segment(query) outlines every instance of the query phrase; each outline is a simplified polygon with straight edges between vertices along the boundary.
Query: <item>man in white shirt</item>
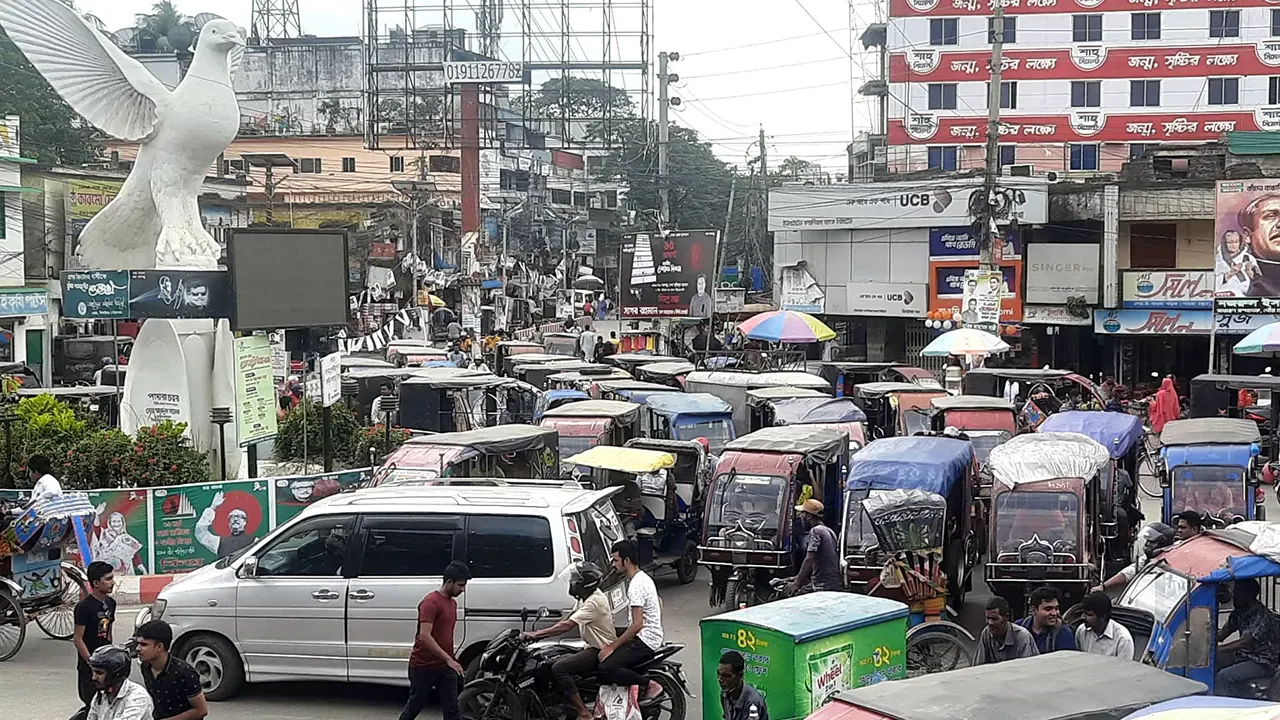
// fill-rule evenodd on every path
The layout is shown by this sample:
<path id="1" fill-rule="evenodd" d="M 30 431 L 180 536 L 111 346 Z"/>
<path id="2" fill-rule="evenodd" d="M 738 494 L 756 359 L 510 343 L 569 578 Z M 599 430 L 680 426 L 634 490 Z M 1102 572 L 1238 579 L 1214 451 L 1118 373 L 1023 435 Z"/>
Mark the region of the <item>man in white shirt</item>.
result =
<path id="1" fill-rule="evenodd" d="M 596 358 L 595 353 L 599 336 L 588 323 L 584 328 L 578 338 L 578 351 L 587 362 L 594 362 Z"/>
<path id="2" fill-rule="evenodd" d="M 370 415 L 371 425 L 378 425 L 387 421 L 386 413 L 382 409 L 382 403 L 384 398 L 390 397 L 393 393 L 393 387 L 391 383 L 381 383 L 379 390 L 379 395 L 375 397 L 371 405 L 371 411 Z M 393 413 L 392 422 L 394 425 L 395 419 L 395 413 Z"/>
<path id="3" fill-rule="evenodd" d="M 601 649 L 600 655 L 599 675 L 604 682 L 620 686 L 643 686 L 647 688 L 641 695 L 641 704 L 647 706 L 660 699 L 662 688 L 655 682 L 647 680 L 633 669 L 651 660 L 664 643 L 664 636 L 661 619 L 661 605 L 653 580 L 638 567 L 638 546 L 635 540 L 621 540 L 612 546 L 612 566 L 627 578 L 630 610 L 630 625 L 614 642 Z"/>
<path id="4" fill-rule="evenodd" d="M 131 663 L 128 653 L 120 647 L 108 645 L 95 650 L 88 661 L 93 675 L 93 681 L 97 691 L 90 705 L 86 720 L 151 720 L 154 712 L 153 702 L 148 692 L 142 686 L 127 679 L 131 670 Z"/>
<path id="5" fill-rule="evenodd" d="M 59 481 L 51 474 L 52 468 L 51 461 L 44 455 L 33 455 L 28 460 L 27 465 L 30 479 L 35 483 L 33 487 L 29 501 L 24 508 L 15 508 L 10 512 L 15 516 L 19 516 L 38 503 L 42 501 L 61 496 L 63 492 Z"/>
<path id="6" fill-rule="evenodd" d="M 570 699 L 580 720 L 590 720 L 593 716 L 581 698 L 574 677 L 596 672 L 600 650 L 617 640 L 610 603 L 600 587 L 604 574 L 595 563 L 581 562 L 570 566 L 569 592 L 576 600 L 575 606 L 568 617 L 545 629 L 522 634 L 525 640 L 536 640 L 559 636 L 577 627 L 587 647 L 571 655 L 563 657 L 552 664 L 551 673 Z"/>
<path id="7" fill-rule="evenodd" d="M 1135 651 L 1134 642 L 1129 631 L 1111 618 L 1112 604 L 1109 596 L 1098 590 L 1086 595 L 1082 601 L 1084 623 L 1076 630 L 1076 642 L 1079 649 L 1084 652 L 1131 660 L 1135 659 Z"/>

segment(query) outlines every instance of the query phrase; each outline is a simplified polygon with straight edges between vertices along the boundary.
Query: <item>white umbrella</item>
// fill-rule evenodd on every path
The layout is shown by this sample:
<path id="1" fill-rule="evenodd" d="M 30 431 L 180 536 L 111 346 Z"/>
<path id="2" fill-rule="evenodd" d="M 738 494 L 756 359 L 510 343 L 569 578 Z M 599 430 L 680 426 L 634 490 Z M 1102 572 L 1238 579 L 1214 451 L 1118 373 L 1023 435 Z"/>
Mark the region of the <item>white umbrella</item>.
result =
<path id="1" fill-rule="evenodd" d="M 921 355 L 929 357 L 959 355 L 968 356 L 985 355 L 1008 351 L 1010 346 L 994 334 L 970 328 L 961 328 L 944 333 L 936 338 L 921 351 Z"/>

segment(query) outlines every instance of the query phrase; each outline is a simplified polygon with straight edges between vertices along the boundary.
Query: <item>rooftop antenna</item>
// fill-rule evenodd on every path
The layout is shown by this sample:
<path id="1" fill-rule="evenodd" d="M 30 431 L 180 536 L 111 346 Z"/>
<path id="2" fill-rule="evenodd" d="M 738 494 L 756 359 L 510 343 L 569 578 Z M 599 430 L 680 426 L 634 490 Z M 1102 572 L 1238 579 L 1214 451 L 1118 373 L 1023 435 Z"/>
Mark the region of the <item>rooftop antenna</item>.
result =
<path id="1" fill-rule="evenodd" d="M 261 41 L 273 39 L 296 38 L 302 36 L 298 0 L 252 0 L 250 34 L 252 40 Z"/>

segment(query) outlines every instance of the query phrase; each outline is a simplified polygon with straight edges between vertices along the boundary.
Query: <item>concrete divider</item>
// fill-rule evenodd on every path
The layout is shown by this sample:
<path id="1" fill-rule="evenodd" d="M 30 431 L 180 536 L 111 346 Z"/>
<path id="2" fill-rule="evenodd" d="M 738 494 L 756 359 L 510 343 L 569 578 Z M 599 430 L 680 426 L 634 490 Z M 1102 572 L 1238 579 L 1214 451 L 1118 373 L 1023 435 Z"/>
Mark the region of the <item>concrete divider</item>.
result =
<path id="1" fill-rule="evenodd" d="M 148 605 L 156 600 L 160 591 L 169 584 L 183 575 L 148 575 L 144 576 L 122 576 L 117 578 L 113 595 L 118 605 Z"/>

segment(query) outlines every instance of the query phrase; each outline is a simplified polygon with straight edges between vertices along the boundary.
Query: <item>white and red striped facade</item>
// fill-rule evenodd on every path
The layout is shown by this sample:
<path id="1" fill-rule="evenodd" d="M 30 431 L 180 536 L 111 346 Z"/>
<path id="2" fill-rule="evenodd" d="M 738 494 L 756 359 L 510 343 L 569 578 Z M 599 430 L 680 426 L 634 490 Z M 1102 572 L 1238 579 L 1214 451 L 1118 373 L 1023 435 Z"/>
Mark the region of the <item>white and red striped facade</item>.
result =
<path id="1" fill-rule="evenodd" d="M 1210 141 L 1231 130 L 1280 130 L 1280 34 L 1280 3 L 1254 0 L 1003 0 L 1005 17 L 1013 19 L 1013 41 L 1004 45 L 1003 82 L 1016 84 L 1014 107 L 1001 110 L 1001 145 L 1013 146 L 1013 163 L 1035 165 L 1039 171 L 1115 171 L 1136 151 L 1153 143 Z M 994 0 L 888 0 L 890 16 L 888 38 L 889 67 L 888 130 L 891 162 L 900 170 L 924 168 L 940 157 L 955 157 L 959 170 L 982 166 L 986 133 L 990 49 L 987 30 Z M 1159 80 L 1152 103 L 1134 107 L 1131 80 Z M 1158 15 L 1159 39 L 1145 39 L 1134 27 L 1134 13 Z M 930 85 L 955 87 L 933 90 L 935 108 L 930 108 Z"/>

